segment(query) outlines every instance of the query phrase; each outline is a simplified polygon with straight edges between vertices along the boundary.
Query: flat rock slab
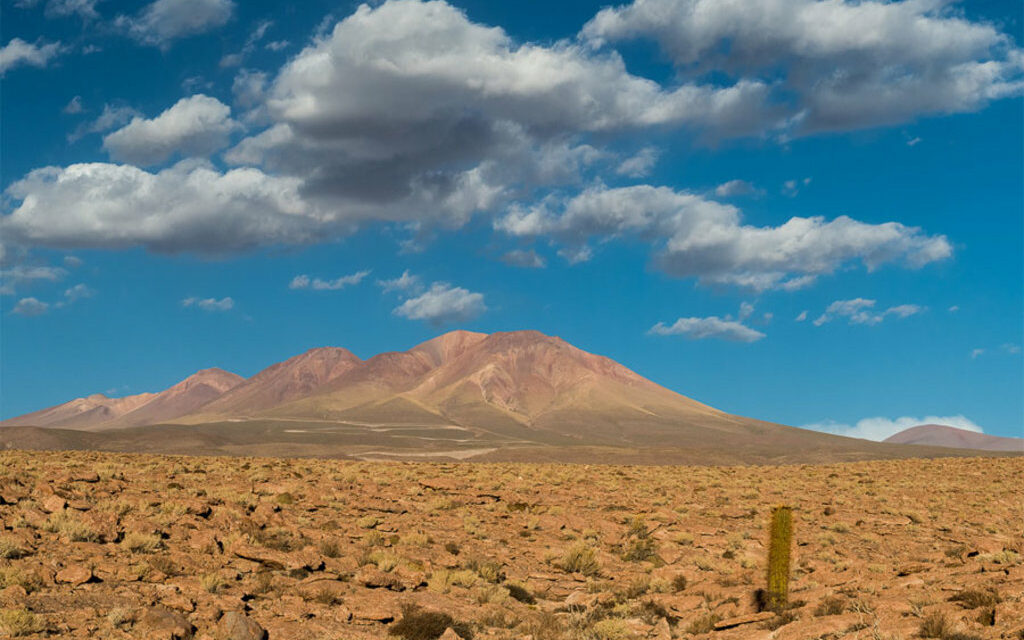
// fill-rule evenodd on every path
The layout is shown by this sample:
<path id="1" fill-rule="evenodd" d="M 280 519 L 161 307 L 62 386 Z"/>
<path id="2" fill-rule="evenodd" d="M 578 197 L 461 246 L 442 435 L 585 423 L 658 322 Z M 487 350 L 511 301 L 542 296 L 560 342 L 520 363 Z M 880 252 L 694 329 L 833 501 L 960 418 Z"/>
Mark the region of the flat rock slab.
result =
<path id="1" fill-rule="evenodd" d="M 93 572 L 90 568 L 81 566 L 69 566 L 57 572 L 54 580 L 59 583 L 71 584 L 73 586 L 87 583 L 94 580 Z"/>
<path id="2" fill-rule="evenodd" d="M 762 612 L 729 618 L 717 622 L 714 626 L 715 630 L 722 630 L 749 624 L 765 621 L 774 618 L 776 614 L 772 612 Z"/>

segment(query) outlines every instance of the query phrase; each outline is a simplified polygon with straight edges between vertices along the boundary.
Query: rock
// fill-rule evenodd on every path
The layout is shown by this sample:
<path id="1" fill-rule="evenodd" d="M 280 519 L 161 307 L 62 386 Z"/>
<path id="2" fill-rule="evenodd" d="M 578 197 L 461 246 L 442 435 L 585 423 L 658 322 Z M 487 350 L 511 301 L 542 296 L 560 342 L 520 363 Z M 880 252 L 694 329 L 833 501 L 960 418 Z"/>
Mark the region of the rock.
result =
<path id="1" fill-rule="evenodd" d="M 65 482 L 75 482 L 96 483 L 100 481 L 99 475 L 95 472 L 74 472 L 65 477 Z"/>
<path id="2" fill-rule="evenodd" d="M 449 626 L 445 631 L 440 637 L 439 640 L 461 640 L 461 637 Z"/>
<path id="3" fill-rule="evenodd" d="M 564 604 L 565 608 L 569 610 L 575 610 L 586 609 L 594 605 L 597 600 L 597 595 L 591 594 L 581 591 L 574 591 L 565 599 Z"/>
<path id="4" fill-rule="evenodd" d="M 228 612 L 221 619 L 216 628 L 215 636 L 216 640 L 266 640 L 268 633 L 256 622 L 242 613 L 236 612 Z"/>
<path id="5" fill-rule="evenodd" d="M 176 593 L 171 595 L 161 598 L 160 603 L 171 609 L 187 613 L 192 613 L 195 609 L 195 602 L 181 593 Z"/>
<path id="6" fill-rule="evenodd" d="M 0 590 L 0 604 L 12 607 L 16 605 L 20 605 L 26 601 L 28 594 L 25 588 L 20 585 L 12 585 Z"/>
<path id="7" fill-rule="evenodd" d="M 771 612 L 760 612 L 746 615 L 723 619 L 714 625 L 715 630 L 721 630 L 748 624 L 765 621 L 775 617 L 775 613 Z"/>
<path id="8" fill-rule="evenodd" d="M 139 621 L 140 628 L 146 631 L 146 635 L 142 636 L 148 640 L 190 640 L 194 637 L 195 627 L 181 614 L 162 607 L 154 607 L 147 610 Z"/>
<path id="9" fill-rule="evenodd" d="M 666 618 L 661 618 L 655 626 L 653 630 L 653 637 L 657 640 L 672 640 L 671 629 Z"/>
<path id="10" fill-rule="evenodd" d="M 87 567 L 73 565 L 58 571 L 55 577 L 55 582 L 70 584 L 74 586 L 87 583 L 93 580 L 94 576 L 92 570 Z"/>
<path id="11" fill-rule="evenodd" d="M 346 599 L 346 604 L 350 610 L 354 621 L 386 622 L 391 622 L 398 617 L 399 609 L 397 602 L 387 599 L 382 599 L 371 594 L 366 594 Z"/>
<path id="12" fill-rule="evenodd" d="M 40 506 L 42 510 L 48 513 L 55 513 L 63 510 L 67 504 L 64 498 L 54 494 L 45 499 Z"/>
<path id="13" fill-rule="evenodd" d="M 364 568 L 357 576 L 357 581 L 361 583 L 365 586 L 372 589 L 383 588 L 393 591 L 404 591 L 406 587 L 399 578 L 391 574 L 382 571 L 378 569 L 370 569 Z"/>

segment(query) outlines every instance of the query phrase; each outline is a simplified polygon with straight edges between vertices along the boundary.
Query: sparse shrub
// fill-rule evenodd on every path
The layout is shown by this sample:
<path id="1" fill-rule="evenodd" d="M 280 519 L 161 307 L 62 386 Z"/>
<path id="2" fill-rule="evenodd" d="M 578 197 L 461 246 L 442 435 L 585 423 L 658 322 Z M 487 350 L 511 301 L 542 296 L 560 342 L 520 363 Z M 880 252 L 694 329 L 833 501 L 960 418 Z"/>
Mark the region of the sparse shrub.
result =
<path id="1" fill-rule="evenodd" d="M 374 564 L 381 570 L 385 572 L 391 572 L 398 566 L 400 559 L 396 554 L 379 550 L 371 552 L 370 557 L 370 561 Z"/>
<path id="2" fill-rule="evenodd" d="M 151 557 L 148 563 L 153 570 L 158 571 L 168 576 L 174 576 L 179 574 L 178 568 L 174 563 L 169 556 L 163 555 Z"/>
<path id="3" fill-rule="evenodd" d="M 9 568 L 4 568 L 0 567 L 0 589 L 12 586 L 19 586 L 26 590 L 26 592 L 31 593 L 42 588 L 43 582 L 37 573 L 33 572 L 24 572 L 13 567 Z"/>
<path id="4" fill-rule="evenodd" d="M 218 593 L 224 589 L 227 583 L 221 575 L 217 573 L 211 573 L 202 577 L 200 582 L 203 589 L 212 594 Z"/>
<path id="5" fill-rule="evenodd" d="M 373 529 L 384 522 L 379 517 L 372 515 L 367 515 L 357 520 L 357 526 L 366 529 Z"/>
<path id="6" fill-rule="evenodd" d="M 588 631 L 587 637 L 596 640 L 624 640 L 633 636 L 625 621 L 620 619 L 606 619 L 595 622 Z"/>
<path id="7" fill-rule="evenodd" d="M 469 626 L 461 622 L 457 622 L 449 615 L 443 612 L 427 611 L 415 606 L 405 606 L 402 610 L 402 617 L 389 627 L 389 633 L 407 640 L 434 640 L 442 635 L 446 629 L 451 628 L 461 637 L 467 639 L 472 638 L 472 632 Z"/>
<path id="8" fill-rule="evenodd" d="M 36 615 L 24 608 L 18 609 L 11 609 L 0 611 L 0 629 L 4 630 L 13 637 L 19 637 L 26 636 L 41 632 L 43 629 L 43 625 L 40 619 Z"/>
<path id="9" fill-rule="evenodd" d="M 994 606 L 983 607 L 976 619 L 976 621 L 983 626 L 994 626 L 995 624 L 996 610 Z"/>
<path id="10" fill-rule="evenodd" d="M 283 505 L 289 505 L 294 504 L 295 500 L 294 496 L 288 492 L 284 492 L 277 495 L 274 499 L 276 503 Z"/>
<path id="11" fill-rule="evenodd" d="M 26 554 L 25 550 L 12 538 L 6 537 L 0 537 L 0 559 L 5 559 L 9 560 L 18 559 L 25 556 Z"/>
<path id="12" fill-rule="evenodd" d="M 794 621 L 798 618 L 792 610 L 787 610 L 778 613 L 775 617 L 768 620 L 763 624 L 763 628 L 773 631 Z"/>
<path id="13" fill-rule="evenodd" d="M 592 576 L 597 575 L 600 571 L 600 564 L 594 549 L 582 542 L 578 542 L 568 549 L 563 556 L 561 560 L 561 567 L 564 571 L 572 573 L 580 573 L 587 576 Z"/>
<path id="14" fill-rule="evenodd" d="M 340 603 L 341 601 L 337 593 L 325 587 L 323 587 L 312 594 L 311 600 L 326 606 L 332 606 Z"/>
<path id="15" fill-rule="evenodd" d="M 330 539 L 325 539 L 320 542 L 319 547 L 320 552 L 325 556 L 329 558 L 338 558 L 341 554 L 341 548 L 337 541 Z"/>
<path id="16" fill-rule="evenodd" d="M 682 574 L 676 574 L 672 579 L 672 587 L 675 592 L 680 592 L 684 591 L 687 587 L 688 583 L 686 576 Z"/>
<path id="17" fill-rule="evenodd" d="M 301 537 L 290 530 L 282 527 L 277 527 L 260 530 L 253 538 L 256 543 L 267 548 L 285 552 L 295 551 L 301 548 L 305 544 Z"/>
<path id="18" fill-rule="evenodd" d="M 445 543 L 444 547 L 447 552 L 453 555 L 459 555 L 460 551 L 460 547 L 455 541 L 450 541 Z"/>
<path id="19" fill-rule="evenodd" d="M 507 583 L 505 586 L 508 590 L 511 597 L 516 600 L 525 604 L 536 604 L 536 599 L 525 586 L 515 583 Z"/>
<path id="20" fill-rule="evenodd" d="M 135 622 L 135 617 L 134 613 L 131 609 L 124 607 L 116 607 L 108 613 L 107 618 L 108 622 L 114 627 L 117 628 L 129 626 Z"/>
<path id="21" fill-rule="evenodd" d="M 553 612 L 541 612 L 526 621 L 519 630 L 521 635 L 527 635 L 531 636 L 536 640 L 562 640 L 564 633 L 564 627 L 562 622 Z"/>
<path id="22" fill-rule="evenodd" d="M 686 630 L 690 634 L 697 634 L 708 633 L 714 630 L 714 625 L 722 619 L 720 615 L 715 613 L 708 613 L 691 621 Z"/>
<path id="23" fill-rule="evenodd" d="M 469 570 L 473 571 L 483 579 L 488 582 L 497 584 L 501 582 L 505 579 L 505 575 L 502 569 L 502 563 L 489 560 L 482 560 L 474 558 L 465 563 L 464 567 Z"/>
<path id="24" fill-rule="evenodd" d="M 42 528 L 46 531 L 59 534 L 65 536 L 74 542 L 99 542 L 101 537 L 98 533 L 86 524 L 76 517 L 65 512 L 58 512 L 51 515 L 44 524 Z"/>
<path id="25" fill-rule="evenodd" d="M 944 639 L 951 631 L 946 615 L 940 612 L 934 612 L 925 617 L 918 632 L 921 638 L 931 638 Z"/>
<path id="26" fill-rule="evenodd" d="M 257 574 L 256 573 L 254 591 L 259 594 L 265 594 L 274 590 L 275 586 L 274 574 L 268 571 L 264 571 Z"/>
<path id="27" fill-rule="evenodd" d="M 162 540 L 157 536 L 134 532 L 126 535 L 121 544 L 127 548 L 133 553 L 146 553 L 144 554 L 154 553 L 162 547 Z"/>
<path id="28" fill-rule="evenodd" d="M 653 560 L 657 559 L 655 548 L 655 542 L 652 538 L 646 537 L 638 537 L 630 540 L 626 545 L 621 556 L 623 560 L 636 562 Z"/>
<path id="29" fill-rule="evenodd" d="M 972 609 L 989 606 L 993 606 L 1001 602 L 1001 598 L 998 592 L 994 589 L 988 589 L 984 590 L 976 589 L 966 589 L 952 595 L 948 600 L 959 603 L 967 609 Z"/>
<path id="30" fill-rule="evenodd" d="M 814 610 L 814 615 L 819 617 L 823 616 L 838 615 L 843 613 L 846 607 L 846 602 L 843 598 L 832 596 L 823 599 Z"/>

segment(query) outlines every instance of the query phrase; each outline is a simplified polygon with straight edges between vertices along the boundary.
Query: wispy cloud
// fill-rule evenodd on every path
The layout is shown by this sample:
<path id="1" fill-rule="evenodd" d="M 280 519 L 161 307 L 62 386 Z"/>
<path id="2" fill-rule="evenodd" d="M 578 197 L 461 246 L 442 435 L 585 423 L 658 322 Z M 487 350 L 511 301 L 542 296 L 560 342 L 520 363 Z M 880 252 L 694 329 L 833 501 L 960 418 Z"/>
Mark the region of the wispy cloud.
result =
<path id="1" fill-rule="evenodd" d="M 378 280 L 377 283 L 382 289 L 384 293 L 396 291 L 400 292 L 417 293 L 422 292 L 423 288 L 420 277 L 412 273 L 408 270 L 404 270 L 402 275 L 394 279 Z"/>
<path id="2" fill-rule="evenodd" d="M 670 325 L 659 322 L 649 330 L 650 334 L 663 336 L 676 335 L 682 335 L 688 338 L 697 340 L 709 338 L 716 338 L 731 341 L 750 343 L 758 341 L 764 338 L 765 334 L 749 327 L 738 321 L 725 319 L 714 316 L 708 317 L 684 317 L 680 318 Z"/>
<path id="3" fill-rule="evenodd" d="M 905 304 L 893 306 L 881 311 L 875 311 L 876 300 L 860 298 L 846 300 L 838 300 L 830 304 L 824 313 L 812 322 L 816 326 L 820 326 L 838 318 L 846 318 L 851 325 L 857 324 L 876 325 L 891 316 L 899 318 L 904 318 L 921 313 L 927 309 L 923 306 L 912 304 Z"/>
<path id="4" fill-rule="evenodd" d="M 290 289 L 332 290 L 339 290 L 348 286 L 359 284 L 363 279 L 372 272 L 369 270 L 363 270 L 355 273 L 343 276 L 330 280 L 326 280 L 319 278 L 311 278 L 304 274 L 295 276 L 289 284 Z"/>
<path id="5" fill-rule="evenodd" d="M 194 297 L 188 297 L 181 301 L 182 306 L 187 308 L 192 307 L 198 308 L 205 311 L 218 312 L 231 310 L 234 306 L 234 300 L 230 297 L 225 297 L 221 299 L 209 298 L 202 299 Z"/>
<path id="6" fill-rule="evenodd" d="M 502 261 L 512 266 L 527 268 L 545 268 L 547 263 L 544 258 L 532 250 L 515 250 L 509 251 L 502 256 Z"/>

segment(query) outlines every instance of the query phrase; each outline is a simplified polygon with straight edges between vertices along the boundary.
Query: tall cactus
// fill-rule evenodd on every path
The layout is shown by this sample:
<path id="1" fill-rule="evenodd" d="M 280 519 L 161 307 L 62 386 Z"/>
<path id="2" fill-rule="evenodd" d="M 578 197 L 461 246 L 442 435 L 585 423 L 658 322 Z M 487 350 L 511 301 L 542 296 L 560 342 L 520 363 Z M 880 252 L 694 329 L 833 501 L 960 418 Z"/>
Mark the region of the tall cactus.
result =
<path id="1" fill-rule="evenodd" d="M 790 560 L 792 540 L 792 509 L 788 506 L 777 506 L 772 511 L 768 560 L 766 601 L 767 609 L 777 611 L 786 607 L 788 600 L 788 588 L 790 569 Z"/>

